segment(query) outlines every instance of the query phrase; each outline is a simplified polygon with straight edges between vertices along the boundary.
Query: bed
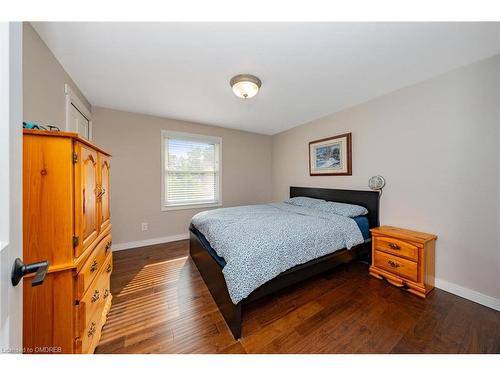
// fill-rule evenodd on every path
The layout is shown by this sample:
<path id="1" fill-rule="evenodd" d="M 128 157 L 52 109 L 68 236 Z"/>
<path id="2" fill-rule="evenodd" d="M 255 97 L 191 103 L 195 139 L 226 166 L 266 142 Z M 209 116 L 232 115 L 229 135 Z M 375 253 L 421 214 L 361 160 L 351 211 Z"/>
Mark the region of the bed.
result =
<path id="1" fill-rule="evenodd" d="M 228 233 L 218 241 L 217 246 L 212 247 L 213 242 L 220 239 L 211 235 L 204 230 L 207 236 L 192 223 L 200 223 L 193 220 L 190 227 L 190 254 L 219 309 L 235 339 L 240 339 L 241 332 L 242 313 L 245 305 L 251 302 L 339 265 L 364 257 L 368 257 L 371 249 L 371 239 L 365 234 L 361 242 L 346 248 L 333 247 L 334 252 L 328 252 L 324 255 L 314 257 L 314 254 L 306 254 L 309 260 L 280 272 L 273 269 L 276 275 L 256 288 L 241 291 L 234 288 L 235 281 L 228 277 L 228 268 L 225 269 L 226 279 L 223 272 L 226 265 L 225 259 L 218 255 L 214 247 L 219 250 L 223 243 L 229 246 L 244 248 L 248 245 L 243 243 L 245 232 L 245 227 Z M 379 226 L 379 192 L 348 190 L 312 188 L 302 187 L 290 187 L 290 198 L 299 197 L 306 197 L 320 199 L 331 202 L 348 203 L 365 207 L 368 211 L 364 218 L 367 229 Z M 308 251 L 297 241 L 297 248 L 301 249 L 297 256 Z M 261 208 L 269 210 L 284 209 L 277 204 L 273 206 Z M 363 232 L 357 220 L 355 225 Z M 245 280 L 245 274 L 240 277 Z M 235 263 L 233 259 L 231 265 Z M 206 237 L 210 238 L 211 242 Z"/>

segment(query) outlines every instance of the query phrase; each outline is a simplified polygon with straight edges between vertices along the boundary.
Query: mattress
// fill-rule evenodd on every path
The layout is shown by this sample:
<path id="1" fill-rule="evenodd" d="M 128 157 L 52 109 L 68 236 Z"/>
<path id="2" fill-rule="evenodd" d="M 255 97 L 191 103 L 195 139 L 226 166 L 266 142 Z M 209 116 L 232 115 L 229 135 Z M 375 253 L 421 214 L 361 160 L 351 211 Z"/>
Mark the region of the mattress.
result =
<path id="1" fill-rule="evenodd" d="M 217 255 L 216 251 L 212 248 L 210 244 L 203 234 L 194 227 L 194 225 L 190 225 L 190 230 L 200 241 L 207 250 L 212 257 L 219 265 L 222 269 L 226 265 L 226 261 L 221 257 Z M 367 216 L 359 216 L 352 218 L 358 226 L 365 241 L 371 238 L 369 228 L 369 222 Z"/>

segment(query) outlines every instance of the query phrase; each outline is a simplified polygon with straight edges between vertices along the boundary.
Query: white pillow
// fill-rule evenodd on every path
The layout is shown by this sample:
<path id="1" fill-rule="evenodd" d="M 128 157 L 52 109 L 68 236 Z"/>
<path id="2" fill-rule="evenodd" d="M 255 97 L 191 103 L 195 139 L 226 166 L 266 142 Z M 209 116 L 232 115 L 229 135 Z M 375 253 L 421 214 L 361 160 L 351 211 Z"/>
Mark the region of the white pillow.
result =
<path id="1" fill-rule="evenodd" d="M 358 205 L 335 202 L 324 201 L 319 204 L 315 205 L 314 208 L 322 211 L 331 213 L 336 214 L 342 216 L 353 218 L 353 217 L 366 215 L 369 212 L 366 208 Z"/>
<path id="2" fill-rule="evenodd" d="M 299 197 L 290 198 L 285 200 L 284 203 L 287 203 L 292 205 L 310 208 L 314 208 L 318 205 L 326 202 L 325 200 L 306 197 L 298 196 Z"/>

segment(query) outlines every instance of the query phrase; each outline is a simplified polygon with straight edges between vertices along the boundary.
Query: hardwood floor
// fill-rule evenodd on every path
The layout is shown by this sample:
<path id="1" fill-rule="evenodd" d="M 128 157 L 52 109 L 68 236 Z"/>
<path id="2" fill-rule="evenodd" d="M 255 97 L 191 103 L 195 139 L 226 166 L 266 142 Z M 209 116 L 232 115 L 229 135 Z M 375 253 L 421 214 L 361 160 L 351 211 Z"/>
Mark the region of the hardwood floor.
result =
<path id="1" fill-rule="evenodd" d="M 114 253 L 114 269 L 111 281 L 113 304 L 96 353 L 500 353 L 500 312 L 485 307 L 440 290 L 435 290 L 424 300 L 368 276 L 368 266 L 359 262 L 340 267 L 256 302 L 248 307 L 243 317 L 242 339 L 235 342 L 188 253 L 188 240 L 173 243 L 151 246 Z"/>

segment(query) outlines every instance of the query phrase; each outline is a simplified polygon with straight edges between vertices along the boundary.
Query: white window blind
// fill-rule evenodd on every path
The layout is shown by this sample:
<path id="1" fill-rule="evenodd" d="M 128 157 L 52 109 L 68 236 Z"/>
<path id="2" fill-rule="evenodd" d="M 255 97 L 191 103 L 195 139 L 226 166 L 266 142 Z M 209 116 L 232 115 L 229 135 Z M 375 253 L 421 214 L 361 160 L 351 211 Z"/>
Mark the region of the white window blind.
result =
<path id="1" fill-rule="evenodd" d="M 190 134 L 168 132 L 163 131 L 163 166 L 164 170 L 163 177 L 163 206 L 168 207 L 207 205 L 220 205 L 220 153 L 221 143 L 220 138 L 194 135 Z"/>

